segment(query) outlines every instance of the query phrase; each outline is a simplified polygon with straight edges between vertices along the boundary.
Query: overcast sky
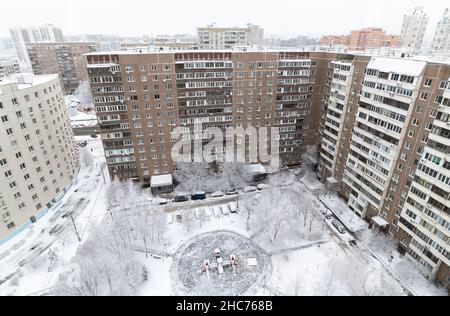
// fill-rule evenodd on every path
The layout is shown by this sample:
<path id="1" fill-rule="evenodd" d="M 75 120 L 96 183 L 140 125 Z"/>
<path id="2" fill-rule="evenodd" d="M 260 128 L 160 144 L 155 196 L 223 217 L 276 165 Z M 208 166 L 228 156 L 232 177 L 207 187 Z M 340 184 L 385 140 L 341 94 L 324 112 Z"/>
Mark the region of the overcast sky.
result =
<path id="1" fill-rule="evenodd" d="M 446 0 L 319 0 L 228 0 L 224 1 L 206 0 L 2 0 L 0 24 L 0 37 L 9 37 L 9 27 L 16 26 L 38 25 L 46 22 L 55 24 L 61 27 L 65 35 L 88 34 L 114 34 L 128 36 L 185 33 L 195 33 L 197 27 L 215 22 L 221 26 L 241 26 L 247 23 L 260 24 L 265 30 L 266 37 L 303 35 L 318 36 L 325 34 L 347 34 L 352 29 L 373 26 L 381 26 L 391 33 L 400 34 L 403 15 L 411 12 L 416 5 L 424 6 L 431 18 L 428 28 L 427 37 L 431 37 L 437 22 L 446 7 L 450 7 L 450 1 Z"/>

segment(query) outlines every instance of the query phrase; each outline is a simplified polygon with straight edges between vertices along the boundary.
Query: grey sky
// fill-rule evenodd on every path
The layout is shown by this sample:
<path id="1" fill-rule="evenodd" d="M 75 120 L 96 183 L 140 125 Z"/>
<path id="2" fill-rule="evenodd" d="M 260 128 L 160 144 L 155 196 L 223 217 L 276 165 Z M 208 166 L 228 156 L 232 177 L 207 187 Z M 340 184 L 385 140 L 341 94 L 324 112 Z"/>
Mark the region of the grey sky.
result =
<path id="1" fill-rule="evenodd" d="M 248 22 L 261 25 L 265 30 L 267 37 L 274 35 L 287 37 L 295 35 L 304 35 L 319 36 L 325 34 L 347 34 L 352 29 L 370 26 L 381 26 L 391 33 L 400 34 L 403 15 L 412 11 L 414 6 L 421 5 L 431 17 L 427 33 L 428 41 L 434 31 L 437 21 L 442 15 L 445 8 L 450 6 L 449 0 L 379 0 L 375 1 L 353 0 L 318 0 L 314 1 L 286 0 L 230 0 L 224 1 L 202 0 L 50 0 L 2 0 L 2 16 L 0 20 L 0 36 L 9 36 L 9 27 L 41 24 L 46 22 L 55 24 L 61 27 L 65 35 L 104 33 L 131 36 L 139 36 L 145 34 L 158 34 L 195 33 L 196 26 L 201 26 L 215 22 L 219 25 L 230 26 L 244 25 Z"/>

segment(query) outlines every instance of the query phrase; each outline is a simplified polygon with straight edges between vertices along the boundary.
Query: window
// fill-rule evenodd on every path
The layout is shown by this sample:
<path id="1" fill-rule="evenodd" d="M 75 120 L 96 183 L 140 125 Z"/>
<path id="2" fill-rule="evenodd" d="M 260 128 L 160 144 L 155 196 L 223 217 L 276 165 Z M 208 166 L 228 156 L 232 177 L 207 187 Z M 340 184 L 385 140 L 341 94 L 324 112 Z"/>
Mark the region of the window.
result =
<path id="1" fill-rule="evenodd" d="M 420 96 L 420 99 L 423 100 L 427 100 L 428 94 L 429 93 L 423 92 L 422 92 Z"/>
<path id="2" fill-rule="evenodd" d="M 425 80 L 424 85 L 424 86 L 429 87 L 431 87 L 433 80 L 428 78 L 428 79 Z"/>

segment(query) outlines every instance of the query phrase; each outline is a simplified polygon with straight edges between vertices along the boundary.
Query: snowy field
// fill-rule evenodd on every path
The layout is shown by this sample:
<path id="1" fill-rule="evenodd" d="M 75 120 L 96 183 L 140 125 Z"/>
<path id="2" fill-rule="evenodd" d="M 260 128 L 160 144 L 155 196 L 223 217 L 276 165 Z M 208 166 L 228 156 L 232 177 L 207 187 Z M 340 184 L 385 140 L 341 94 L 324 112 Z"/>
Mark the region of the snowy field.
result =
<path id="1" fill-rule="evenodd" d="M 80 102 L 76 96 L 65 96 L 65 102 L 68 108 L 70 122 L 72 127 L 90 127 L 98 125 L 97 117 L 95 111 L 91 111 L 87 112 L 82 110 L 83 108 Z"/>
<path id="2" fill-rule="evenodd" d="M 147 191 L 131 184 L 110 182 L 107 175 L 103 178 L 102 167 L 106 170 L 101 140 L 78 136 L 77 141 L 86 139 L 89 146 L 80 149 L 81 170 L 74 184 L 64 198 L 40 220 L 13 239 L 0 246 L 0 295 L 274 295 L 446 295 L 446 290 L 435 285 L 423 277 L 416 265 L 396 252 L 395 244 L 389 239 L 365 228 L 356 235 L 342 234 L 323 216 L 327 208 L 317 199 L 325 188 L 314 181 L 311 172 L 293 172 L 269 179 L 270 188 L 263 191 L 236 196 L 169 204 L 164 206 L 153 205 Z M 207 273 L 202 271 L 203 260 L 217 261 L 214 250 L 220 248 L 221 256 L 225 261 L 234 254 L 238 262 L 236 269 L 225 267 L 223 275 L 214 269 Z M 238 206 L 238 214 L 230 212 L 230 206 Z M 257 266 L 248 265 L 252 258 L 256 259 Z M 356 238 L 355 244 L 348 241 Z"/>

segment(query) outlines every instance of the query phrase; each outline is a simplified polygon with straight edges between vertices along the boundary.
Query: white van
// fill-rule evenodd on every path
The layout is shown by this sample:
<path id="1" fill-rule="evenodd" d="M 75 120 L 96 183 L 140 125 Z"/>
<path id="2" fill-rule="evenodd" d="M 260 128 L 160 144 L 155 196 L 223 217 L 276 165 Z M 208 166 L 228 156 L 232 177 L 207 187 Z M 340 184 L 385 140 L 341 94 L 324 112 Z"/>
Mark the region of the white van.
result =
<path id="1" fill-rule="evenodd" d="M 222 214 L 225 216 L 229 215 L 229 209 L 227 204 L 223 205 L 220 206 Z"/>

